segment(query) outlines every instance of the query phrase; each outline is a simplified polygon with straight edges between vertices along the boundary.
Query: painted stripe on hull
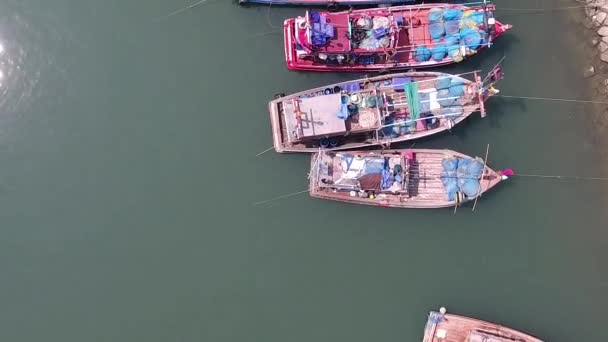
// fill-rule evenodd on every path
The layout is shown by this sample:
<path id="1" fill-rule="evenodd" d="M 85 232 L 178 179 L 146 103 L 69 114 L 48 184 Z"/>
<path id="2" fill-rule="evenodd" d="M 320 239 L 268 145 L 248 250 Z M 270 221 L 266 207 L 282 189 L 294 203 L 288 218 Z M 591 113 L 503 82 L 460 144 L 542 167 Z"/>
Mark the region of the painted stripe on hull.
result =
<path id="1" fill-rule="evenodd" d="M 249 3 L 271 4 L 282 5 L 327 5 L 331 3 L 346 5 L 364 5 L 389 4 L 406 3 L 416 1 L 414 0 L 335 0 L 331 1 L 325 0 L 245 0 L 240 2 Z"/>

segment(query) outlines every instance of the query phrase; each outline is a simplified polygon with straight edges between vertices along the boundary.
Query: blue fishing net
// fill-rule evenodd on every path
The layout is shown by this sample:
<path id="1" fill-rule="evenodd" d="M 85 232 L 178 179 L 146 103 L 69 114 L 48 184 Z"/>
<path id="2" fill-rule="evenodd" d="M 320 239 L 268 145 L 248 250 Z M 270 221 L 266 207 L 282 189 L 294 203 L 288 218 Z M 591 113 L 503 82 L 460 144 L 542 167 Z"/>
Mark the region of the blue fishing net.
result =
<path id="1" fill-rule="evenodd" d="M 461 18 L 463 14 L 462 10 L 458 9 L 448 9 L 444 11 L 444 13 L 443 18 L 446 20 L 458 20 Z"/>
<path id="2" fill-rule="evenodd" d="M 442 165 L 445 171 L 454 171 L 457 169 L 458 165 L 458 159 L 456 158 L 447 158 L 443 160 L 442 161 Z"/>
<path id="3" fill-rule="evenodd" d="M 437 45 L 431 49 L 432 57 L 432 59 L 436 61 L 440 61 L 444 59 L 447 55 L 447 49 L 445 45 Z"/>
<path id="4" fill-rule="evenodd" d="M 458 62 L 458 61 L 462 60 L 462 55 L 460 49 L 460 45 L 450 45 L 452 46 L 448 46 L 448 54 L 453 60 Z"/>
<path id="5" fill-rule="evenodd" d="M 466 159 L 462 158 L 459 161 L 457 170 L 458 176 L 459 178 L 464 177 L 466 177 L 467 169 L 468 166 L 470 162 L 470 159 Z"/>
<path id="6" fill-rule="evenodd" d="M 478 194 L 480 190 L 480 184 L 479 180 L 475 179 L 465 179 L 459 187 L 462 192 L 469 198 L 475 198 Z"/>
<path id="7" fill-rule="evenodd" d="M 464 82 L 462 79 L 454 77 L 451 81 L 451 83 L 449 89 L 450 95 L 454 97 L 459 97 L 463 95 L 464 95 L 465 89 Z"/>
<path id="8" fill-rule="evenodd" d="M 436 82 L 435 87 L 437 90 L 448 89 L 450 86 L 452 81 L 450 77 L 440 77 Z"/>
<path id="9" fill-rule="evenodd" d="M 442 38 L 445 34 L 446 33 L 444 23 L 440 22 L 434 22 L 429 25 L 429 33 L 430 35 L 433 40 L 438 40 Z"/>
<path id="10" fill-rule="evenodd" d="M 431 57 L 432 53 L 431 52 L 427 47 L 423 46 L 419 46 L 415 49 L 414 58 L 417 62 L 421 62 L 428 61 Z"/>
<path id="11" fill-rule="evenodd" d="M 443 185 L 446 191 L 448 196 L 448 200 L 452 201 L 455 200 L 456 193 L 459 189 L 455 171 L 445 171 L 440 174 L 440 178 Z"/>
<path id="12" fill-rule="evenodd" d="M 476 50 L 482 42 L 482 37 L 481 33 L 477 30 L 474 30 L 469 28 L 466 28 L 461 31 L 460 32 L 460 36 L 466 46 L 473 50 Z"/>
<path id="13" fill-rule="evenodd" d="M 460 29 L 459 24 L 460 26 L 460 21 L 458 20 L 450 20 L 444 22 L 444 25 L 446 37 L 452 37 L 459 38 L 460 36 Z"/>
<path id="14" fill-rule="evenodd" d="M 450 36 L 445 38 L 445 44 L 447 47 L 454 46 L 459 44 L 459 35 L 458 37 L 452 36 Z"/>
<path id="15" fill-rule="evenodd" d="M 429 11 L 428 18 L 429 18 L 429 22 L 433 23 L 441 20 L 443 16 L 444 12 L 443 9 L 439 8 L 433 8 Z"/>
<path id="16" fill-rule="evenodd" d="M 417 103 L 417 109 L 416 111 L 412 110 L 411 105 L 410 107 L 410 111 L 412 114 L 411 116 L 416 119 L 420 117 L 420 113 L 425 113 L 430 112 L 430 94 L 426 92 L 421 92 L 423 93 L 417 93 L 417 95 L 412 99 L 412 103 Z M 409 102 L 409 97 L 408 100 Z"/>
<path id="17" fill-rule="evenodd" d="M 443 89 L 437 92 L 437 100 L 441 107 L 449 107 L 453 105 L 455 103 L 456 99 L 451 98 L 451 96 L 448 89 Z"/>
<path id="18" fill-rule="evenodd" d="M 471 17 L 475 22 L 478 25 L 482 25 L 484 20 L 484 16 L 483 12 L 473 12 L 471 15 Z"/>
<path id="19" fill-rule="evenodd" d="M 483 164 L 477 160 L 474 160 L 466 158 L 450 158 L 442 160 L 442 165 L 445 171 L 440 174 L 440 178 L 447 194 L 448 200 L 453 201 L 455 198 L 456 192 L 460 191 L 465 194 L 467 198 L 471 199 L 476 197 L 480 191 L 480 179 L 483 172 Z M 451 170 L 455 163 L 457 167 L 456 171 Z"/>
<path id="20" fill-rule="evenodd" d="M 483 172 L 483 167 L 484 169 L 483 163 L 478 160 L 471 160 L 471 161 L 467 167 L 466 171 L 469 177 L 474 178 L 480 178 Z"/>

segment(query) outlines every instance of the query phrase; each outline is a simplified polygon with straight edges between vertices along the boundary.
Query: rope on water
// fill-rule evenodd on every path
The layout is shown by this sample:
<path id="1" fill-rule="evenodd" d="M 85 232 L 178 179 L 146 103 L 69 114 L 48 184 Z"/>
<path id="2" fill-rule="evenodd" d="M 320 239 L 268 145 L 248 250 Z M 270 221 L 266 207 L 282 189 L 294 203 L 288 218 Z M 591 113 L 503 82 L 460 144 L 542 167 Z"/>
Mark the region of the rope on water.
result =
<path id="1" fill-rule="evenodd" d="M 514 96 L 506 95 L 494 94 L 496 95 L 491 95 L 493 96 L 507 98 L 523 99 L 534 100 L 550 101 L 569 102 L 580 103 L 601 104 L 608 104 L 608 101 L 583 100 L 570 99 L 558 98 L 534 97 L 520 96 Z"/>
<path id="2" fill-rule="evenodd" d="M 259 205 L 275 201 L 290 197 L 305 193 L 309 191 L 309 189 L 308 189 L 300 191 L 289 194 L 285 195 L 284 195 L 270 199 L 254 203 L 254 205 Z"/>
<path id="3" fill-rule="evenodd" d="M 183 8 L 181 8 L 167 15 L 167 17 L 170 17 L 176 15 L 189 9 L 191 9 L 197 6 L 201 5 L 210 0 L 202 0 L 190 5 Z"/>
<path id="4" fill-rule="evenodd" d="M 499 17 L 504 18 L 525 15 L 532 15 L 547 14 L 553 12 L 561 11 L 578 10 L 583 9 L 593 4 L 589 3 L 588 5 L 570 6 L 551 8 L 527 8 L 529 9 L 523 8 L 496 8 L 496 11 L 499 12 L 503 10 L 506 12 L 511 12 L 511 14 L 502 15 Z"/>
<path id="5" fill-rule="evenodd" d="M 509 177 L 522 177 L 539 178 L 552 179 L 575 180 L 579 180 L 602 181 L 608 181 L 608 177 L 597 177 L 575 176 L 571 176 L 551 175 L 529 174 L 519 174 L 519 173 Z"/>
<path id="6" fill-rule="evenodd" d="M 255 36 L 264 36 L 268 35 L 281 33 L 281 31 L 280 30 L 277 30 L 273 31 L 259 33 L 256 33 Z"/>
<path id="7" fill-rule="evenodd" d="M 498 7 L 497 6 L 496 11 L 502 11 L 500 10 L 508 11 L 512 11 L 533 12 L 553 11 L 564 10 L 578 9 L 587 7 L 587 5 L 580 5 L 578 6 L 568 6 L 552 8 L 508 8 Z"/>
<path id="8" fill-rule="evenodd" d="M 277 26 L 276 26 L 272 24 L 271 19 L 271 15 L 270 11 L 272 6 L 272 2 L 271 2 L 268 7 L 267 12 L 267 19 L 268 25 L 272 28 L 277 29 L 281 27 Z"/>
<path id="9" fill-rule="evenodd" d="M 260 156 L 273 149 L 275 147 L 271 147 L 267 149 L 255 155 L 257 156 L 255 157 Z"/>

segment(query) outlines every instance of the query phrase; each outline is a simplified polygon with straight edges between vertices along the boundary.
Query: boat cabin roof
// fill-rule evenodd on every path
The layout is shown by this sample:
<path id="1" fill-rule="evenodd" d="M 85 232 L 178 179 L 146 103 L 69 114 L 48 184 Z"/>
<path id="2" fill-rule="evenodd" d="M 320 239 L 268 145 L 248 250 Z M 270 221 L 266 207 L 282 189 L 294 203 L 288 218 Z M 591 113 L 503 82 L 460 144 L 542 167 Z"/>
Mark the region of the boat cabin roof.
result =
<path id="1" fill-rule="evenodd" d="M 357 125 L 352 124 L 347 120 L 348 114 L 347 100 L 350 95 L 338 93 L 308 97 L 296 97 L 282 101 L 285 124 L 292 130 L 288 134 L 288 141 L 294 142 L 330 136 L 344 135 L 348 132 L 353 133 L 364 132 L 381 128 L 383 124 L 383 119 L 386 113 L 384 108 L 376 107 L 361 110 Z M 371 97 L 376 99 L 378 95 L 377 89 L 355 93 L 360 98 Z"/>
<path id="2" fill-rule="evenodd" d="M 346 127 L 345 120 L 338 117 L 337 114 L 340 110 L 341 104 L 341 94 L 331 94 L 327 95 L 308 98 L 293 99 L 292 115 L 286 115 L 286 121 L 289 127 L 299 127 L 300 131 L 298 135 L 298 139 L 342 133 L 346 133 Z"/>

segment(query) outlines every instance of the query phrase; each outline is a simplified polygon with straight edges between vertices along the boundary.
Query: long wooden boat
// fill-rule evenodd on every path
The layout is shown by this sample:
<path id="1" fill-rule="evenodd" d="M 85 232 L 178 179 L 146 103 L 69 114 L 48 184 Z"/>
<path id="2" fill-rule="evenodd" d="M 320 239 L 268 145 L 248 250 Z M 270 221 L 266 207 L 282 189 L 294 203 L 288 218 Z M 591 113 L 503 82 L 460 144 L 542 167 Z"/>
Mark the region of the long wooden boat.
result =
<path id="1" fill-rule="evenodd" d="M 519 331 L 493 323 L 488 322 L 472 318 L 450 314 L 443 314 L 439 312 L 430 312 L 424 334 L 423 342 L 542 342 L 540 339 Z"/>
<path id="2" fill-rule="evenodd" d="M 316 152 L 320 149 L 329 150 L 339 150 L 361 148 L 376 145 L 384 145 L 421 138 L 448 130 L 463 121 L 473 113 L 480 111 L 482 117 L 485 116 L 484 100 L 497 92 L 492 85 L 503 77 L 500 68 L 496 68 L 483 81 L 477 71 L 459 75 L 453 75 L 437 72 L 411 72 L 385 75 L 333 84 L 277 98 L 269 102 L 269 108 L 273 137 L 273 146 L 277 152 Z"/>
<path id="3" fill-rule="evenodd" d="M 321 6 L 339 6 L 341 5 L 348 6 L 355 5 L 353 6 L 362 5 L 375 5 L 398 4 L 413 2 L 417 0 L 239 0 L 239 4 L 256 3 L 262 4 L 283 5 L 292 5 Z"/>
<path id="4" fill-rule="evenodd" d="M 410 208 L 433 208 L 452 207 L 472 200 L 491 189 L 507 177 L 507 173 L 497 172 L 488 167 L 483 159 L 473 158 L 451 150 L 410 149 L 405 150 L 320 152 L 312 155 L 309 192 L 312 197 L 337 201 L 385 207 Z"/>
<path id="5" fill-rule="evenodd" d="M 491 46 L 494 41 L 512 26 L 503 24 L 494 18 L 494 5 L 468 6 L 456 4 L 419 4 L 354 10 L 339 12 L 308 12 L 303 16 L 287 19 L 284 23 L 284 42 L 287 67 L 293 70 L 324 71 L 340 71 L 393 70 L 432 67 L 459 62 L 476 53 Z"/>

